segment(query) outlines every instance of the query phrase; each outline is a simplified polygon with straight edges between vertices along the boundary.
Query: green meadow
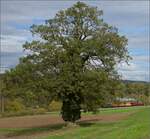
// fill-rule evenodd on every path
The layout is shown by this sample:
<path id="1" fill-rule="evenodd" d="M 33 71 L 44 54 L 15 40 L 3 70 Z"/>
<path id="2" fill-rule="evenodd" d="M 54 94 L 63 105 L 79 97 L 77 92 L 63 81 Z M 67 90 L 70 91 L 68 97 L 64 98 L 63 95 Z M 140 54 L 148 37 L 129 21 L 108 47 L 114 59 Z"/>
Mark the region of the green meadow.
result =
<path id="1" fill-rule="evenodd" d="M 101 111 L 100 110 L 100 114 L 105 114 L 120 113 L 124 112 L 124 113 L 133 111 L 136 112 L 132 114 L 126 118 L 126 119 L 114 122 L 97 122 L 90 125 L 86 125 L 82 127 L 82 126 L 76 129 L 72 130 L 65 131 L 62 133 L 61 134 L 57 133 L 58 134 L 47 136 L 49 137 L 41 138 L 42 139 L 150 139 L 150 107 L 145 108 L 145 107 L 140 108 L 134 107 L 133 108 L 115 109 L 108 109 Z"/>

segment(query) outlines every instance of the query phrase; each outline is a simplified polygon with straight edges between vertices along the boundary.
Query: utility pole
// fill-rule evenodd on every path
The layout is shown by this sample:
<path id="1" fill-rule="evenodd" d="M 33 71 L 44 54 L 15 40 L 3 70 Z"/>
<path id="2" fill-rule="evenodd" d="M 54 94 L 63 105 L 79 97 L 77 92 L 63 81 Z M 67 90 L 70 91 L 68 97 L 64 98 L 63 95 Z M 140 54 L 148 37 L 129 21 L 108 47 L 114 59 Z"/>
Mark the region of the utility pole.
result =
<path id="1" fill-rule="evenodd" d="M 0 92 L 0 104 L 1 108 L 0 106 L 1 110 L 1 113 L 4 113 L 4 98 L 2 94 L 2 92 Z"/>

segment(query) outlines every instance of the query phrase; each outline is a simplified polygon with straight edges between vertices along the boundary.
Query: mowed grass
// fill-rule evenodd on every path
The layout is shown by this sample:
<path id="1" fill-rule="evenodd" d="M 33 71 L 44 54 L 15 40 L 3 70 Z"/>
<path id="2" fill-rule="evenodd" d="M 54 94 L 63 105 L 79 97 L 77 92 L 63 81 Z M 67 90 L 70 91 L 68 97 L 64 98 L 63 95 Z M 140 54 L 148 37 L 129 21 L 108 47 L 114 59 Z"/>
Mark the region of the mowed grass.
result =
<path id="1" fill-rule="evenodd" d="M 33 134 L 47 133 L 43 136 L 45 137 L 40 136 L 36 136 L 36 139 L 150 139 L 150 107 L 131 107 L 127 108 L 105 108 L 100 110 L 96 115 L 110 115 L 122 113 L 130 113 L 131 111 L 131 115 L 122 120 L 111 122 L 101 121 L 86 123 L 80 123 L 80 126 L 68 128 L 64 128 L 64 124 L 52 125 L 51 125 L 47 127 L 36 128 L 38 127 L 32 128 L 20 128 L 12 129 L 10 128 L 0 129 L 0 134 L 5 133 L 9 136 L 15 137 L 16 136 L 24 136 L 26 135 L 30 136 L 30 135 L 34 138 Z M 92 115 L 92 113 L 83 113 L 83 115 Z"/>
<path id="2" fill-rule="evenodd" d="M 75 129 L 69 129 L 63 132 L 57 132 L 56 134 L 43 138 L 39 138 L 42 139 L 150 139 L 150 107 L 129 107 L 131 108 L 112 109 L 104 109 L 98 113 L 102 114 L 106 114 L 118 113 L 135 111 L 135 113 L 130 116 L 126 119 L 119 121 L 113 122 L 107 123 L 109 122 L 99 122 L 87 125 L 85 125 L 81 126 Z"/>

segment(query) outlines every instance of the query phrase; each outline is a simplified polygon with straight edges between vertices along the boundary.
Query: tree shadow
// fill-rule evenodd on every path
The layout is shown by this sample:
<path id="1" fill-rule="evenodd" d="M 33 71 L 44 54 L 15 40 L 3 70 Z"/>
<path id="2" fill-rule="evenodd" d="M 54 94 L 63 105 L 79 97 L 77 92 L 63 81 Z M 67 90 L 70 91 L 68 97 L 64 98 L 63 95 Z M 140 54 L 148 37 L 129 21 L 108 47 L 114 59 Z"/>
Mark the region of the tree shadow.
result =
<path id="1" fill-rule="evenodd" d="M 47 132 L 53 132 L 64 129 L 65 130 L 70 128 L 65 128 L 67 127 L 67 123 L 62 123 L 60 124 L 56 124 L 52 125 L 44 126 L 29 128 L 17 129 L 13 131 L 6 134 L 6 137 L 13 137 L 18 136 L 27 135 L 31 136 L 30 135 L 42 133 Z M 95 122 L 99 120 L 97 119 L 93 119 L 91 120 L 85 120 L 79 121 L 78 120 L 77 125 L 79 125 L 79 127 L 89 127 L 97 123 Z"/>
<path id="2" fill-rule="evenodd" d="M 17 129 L 12 132 L 6 134 L 6 137 L 12 137 L 24 135 L 31 135 L 39 133 L 49 132 L 53 132 L 58 130 L 63 129 L 63 127 L 67 124 L 64 123 L 62 124 L 57 124 L 46 126 L 35 127 L 31 128 L 27 128 L 19 129 L 17 131 Z"/>
<path id="3" fill-rule="evenodd" d="M 77 122 L 81 127 L 89 127 L 95 124 L 96 124 L 97 121 L 101 121 L 98 119 L 94 119 L 90 120 L 84 120 Z"/>

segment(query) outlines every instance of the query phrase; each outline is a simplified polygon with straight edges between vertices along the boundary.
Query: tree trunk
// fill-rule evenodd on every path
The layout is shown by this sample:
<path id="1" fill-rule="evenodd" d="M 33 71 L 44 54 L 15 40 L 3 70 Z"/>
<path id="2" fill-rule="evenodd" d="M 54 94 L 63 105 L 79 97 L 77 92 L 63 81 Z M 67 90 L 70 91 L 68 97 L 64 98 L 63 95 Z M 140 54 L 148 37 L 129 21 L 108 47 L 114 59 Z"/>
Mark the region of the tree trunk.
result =
<path id="1" fill-rule="evenodd" d="M 63 101 L 62 109 L 61 112 L 63 120 L 67 122 L 75 123 L 75 121 L 80 119 L 81 117 L 81 110 L 80 112 L 81 108 L 80 105 L 80 101 L 75 98 L 77 97 L 73 97 L 73 94 L 72 97 L 70 97 L 67 99 Z"/>

